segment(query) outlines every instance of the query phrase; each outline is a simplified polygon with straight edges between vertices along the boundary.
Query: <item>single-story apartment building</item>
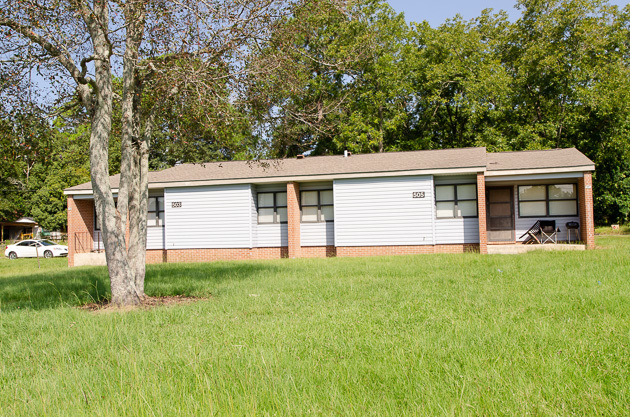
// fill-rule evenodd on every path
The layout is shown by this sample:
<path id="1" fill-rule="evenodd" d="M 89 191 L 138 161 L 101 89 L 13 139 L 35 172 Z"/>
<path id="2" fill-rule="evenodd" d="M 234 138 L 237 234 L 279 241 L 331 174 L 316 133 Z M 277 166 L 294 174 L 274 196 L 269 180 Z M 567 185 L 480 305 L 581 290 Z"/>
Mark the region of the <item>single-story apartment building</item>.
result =
<path id="1" fill-rule="evenodd" d="M 592 180 L 593 162 L 576 149 L 562 149 L 491 153 L 480 147 L 474 148 L 327 156 L 302 156 L 290 159 L 259 161 L 236 161 L 181 165 L 149 174 L 149 192 L 147 262 L 168 262 L 339 256 L 357 256 L 476 251 L 487 254 L 489 245 L 516 244 L 528 238 L 521 236 L 539 220 L 555 220 L 558 241 L 570 240 L 566 223 L 578 224 L 576 239 L 589 248 L 594 247 Z M 103 251 L 98 222 L 95 215 L 91 183 L 65 189 L 68 199 L 69 266 L 80 264 L 81 254 Z M 119 176 L 111 176 L 111 187 L 117 192 Z"/>

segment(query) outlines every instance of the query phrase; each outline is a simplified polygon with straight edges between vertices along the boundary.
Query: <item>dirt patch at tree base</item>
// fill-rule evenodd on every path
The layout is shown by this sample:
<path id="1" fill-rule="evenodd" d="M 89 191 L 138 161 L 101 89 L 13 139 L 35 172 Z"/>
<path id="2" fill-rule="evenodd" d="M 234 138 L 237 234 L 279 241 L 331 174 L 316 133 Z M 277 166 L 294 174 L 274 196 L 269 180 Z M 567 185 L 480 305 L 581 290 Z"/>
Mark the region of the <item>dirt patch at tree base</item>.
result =
<path id="1" fill-rule="evenodd" d="M 211 297 L 195 297 L 180 295 L 174 296 L 163 296 L 155 297 L 145 296 L 145 297 L 141 304 L 129 306 L 121 306 L 112 304 L 107 300 L 100 302 L 83 305 L 78 307 L 81 310 L 98 313 L 121 312 L 139 310 L 148 310 L 156 307 L 186 304 L 209 299 Z"/>

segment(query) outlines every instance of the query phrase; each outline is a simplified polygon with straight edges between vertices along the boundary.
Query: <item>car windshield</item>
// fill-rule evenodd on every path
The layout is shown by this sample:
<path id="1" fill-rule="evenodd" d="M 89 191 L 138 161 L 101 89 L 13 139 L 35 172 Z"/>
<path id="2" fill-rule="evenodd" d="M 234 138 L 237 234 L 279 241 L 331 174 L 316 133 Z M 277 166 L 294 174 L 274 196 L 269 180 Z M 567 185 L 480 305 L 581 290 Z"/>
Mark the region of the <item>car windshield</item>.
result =
<path id="1" fill-rule="evenodd" d="M 40 241 L 41 244 L 45 246 L 52 246 L 56 245 L 55 243 L 48 240 L 44 240 Z"/>

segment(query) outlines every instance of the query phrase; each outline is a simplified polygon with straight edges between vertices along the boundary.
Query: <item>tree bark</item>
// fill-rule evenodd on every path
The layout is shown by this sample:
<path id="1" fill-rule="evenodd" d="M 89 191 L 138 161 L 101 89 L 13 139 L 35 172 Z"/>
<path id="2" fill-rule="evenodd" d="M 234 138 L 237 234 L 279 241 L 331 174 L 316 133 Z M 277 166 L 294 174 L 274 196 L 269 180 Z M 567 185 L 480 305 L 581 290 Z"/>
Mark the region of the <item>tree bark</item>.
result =
<path id="1" fill-rule="evenodd" d="M 112 110 L 112 97 L 111 48 L 107 38 L 108 6 L 106 1 L 101 0 L 94 2 L 94 13 L 99 23 L 88 24 L 90 31 L 94 48 L 95 86 L 94 109 L 90 141 L 91 177 L 96 209 L 100 216 L 103 240 L 110 279 L 112 303 L 119 305 L 130 305 L 140 303 L 140 298 L 135 290 L 134 279 L 127 260 L 125 231 L 121 229 L 120 213 L 117 213 L 109 180 L 108 157 L 109 139 L 111 132 Z"/>

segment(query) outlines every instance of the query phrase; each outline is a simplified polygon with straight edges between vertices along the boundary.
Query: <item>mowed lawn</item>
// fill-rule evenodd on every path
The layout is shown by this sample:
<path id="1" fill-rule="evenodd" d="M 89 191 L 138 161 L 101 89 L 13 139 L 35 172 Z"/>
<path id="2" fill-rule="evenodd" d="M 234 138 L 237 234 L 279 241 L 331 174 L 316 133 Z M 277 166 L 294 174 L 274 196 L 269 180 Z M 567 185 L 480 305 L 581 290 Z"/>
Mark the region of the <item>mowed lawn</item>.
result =
<path id="1" fill-rule="evenodd" d="M 291 260 L 155 265 L 148 268 L 146 287 L 149 295 L 181 294 L 210 297 L 191 304 L 124 312 L 95 313 L 77 309 L 77 305 L 109 296 L 105 268 L 65 268 L 65 259 L 43 260 L 39 271 L 36 260 L 0 261 L 0 415 L 132 415 L 297 415 L 630 415 L 630 236 L 598 237 L 599 250 L 584 252 L 541 252 L 510 256 L 442 255 L 341 259 Z"/>

